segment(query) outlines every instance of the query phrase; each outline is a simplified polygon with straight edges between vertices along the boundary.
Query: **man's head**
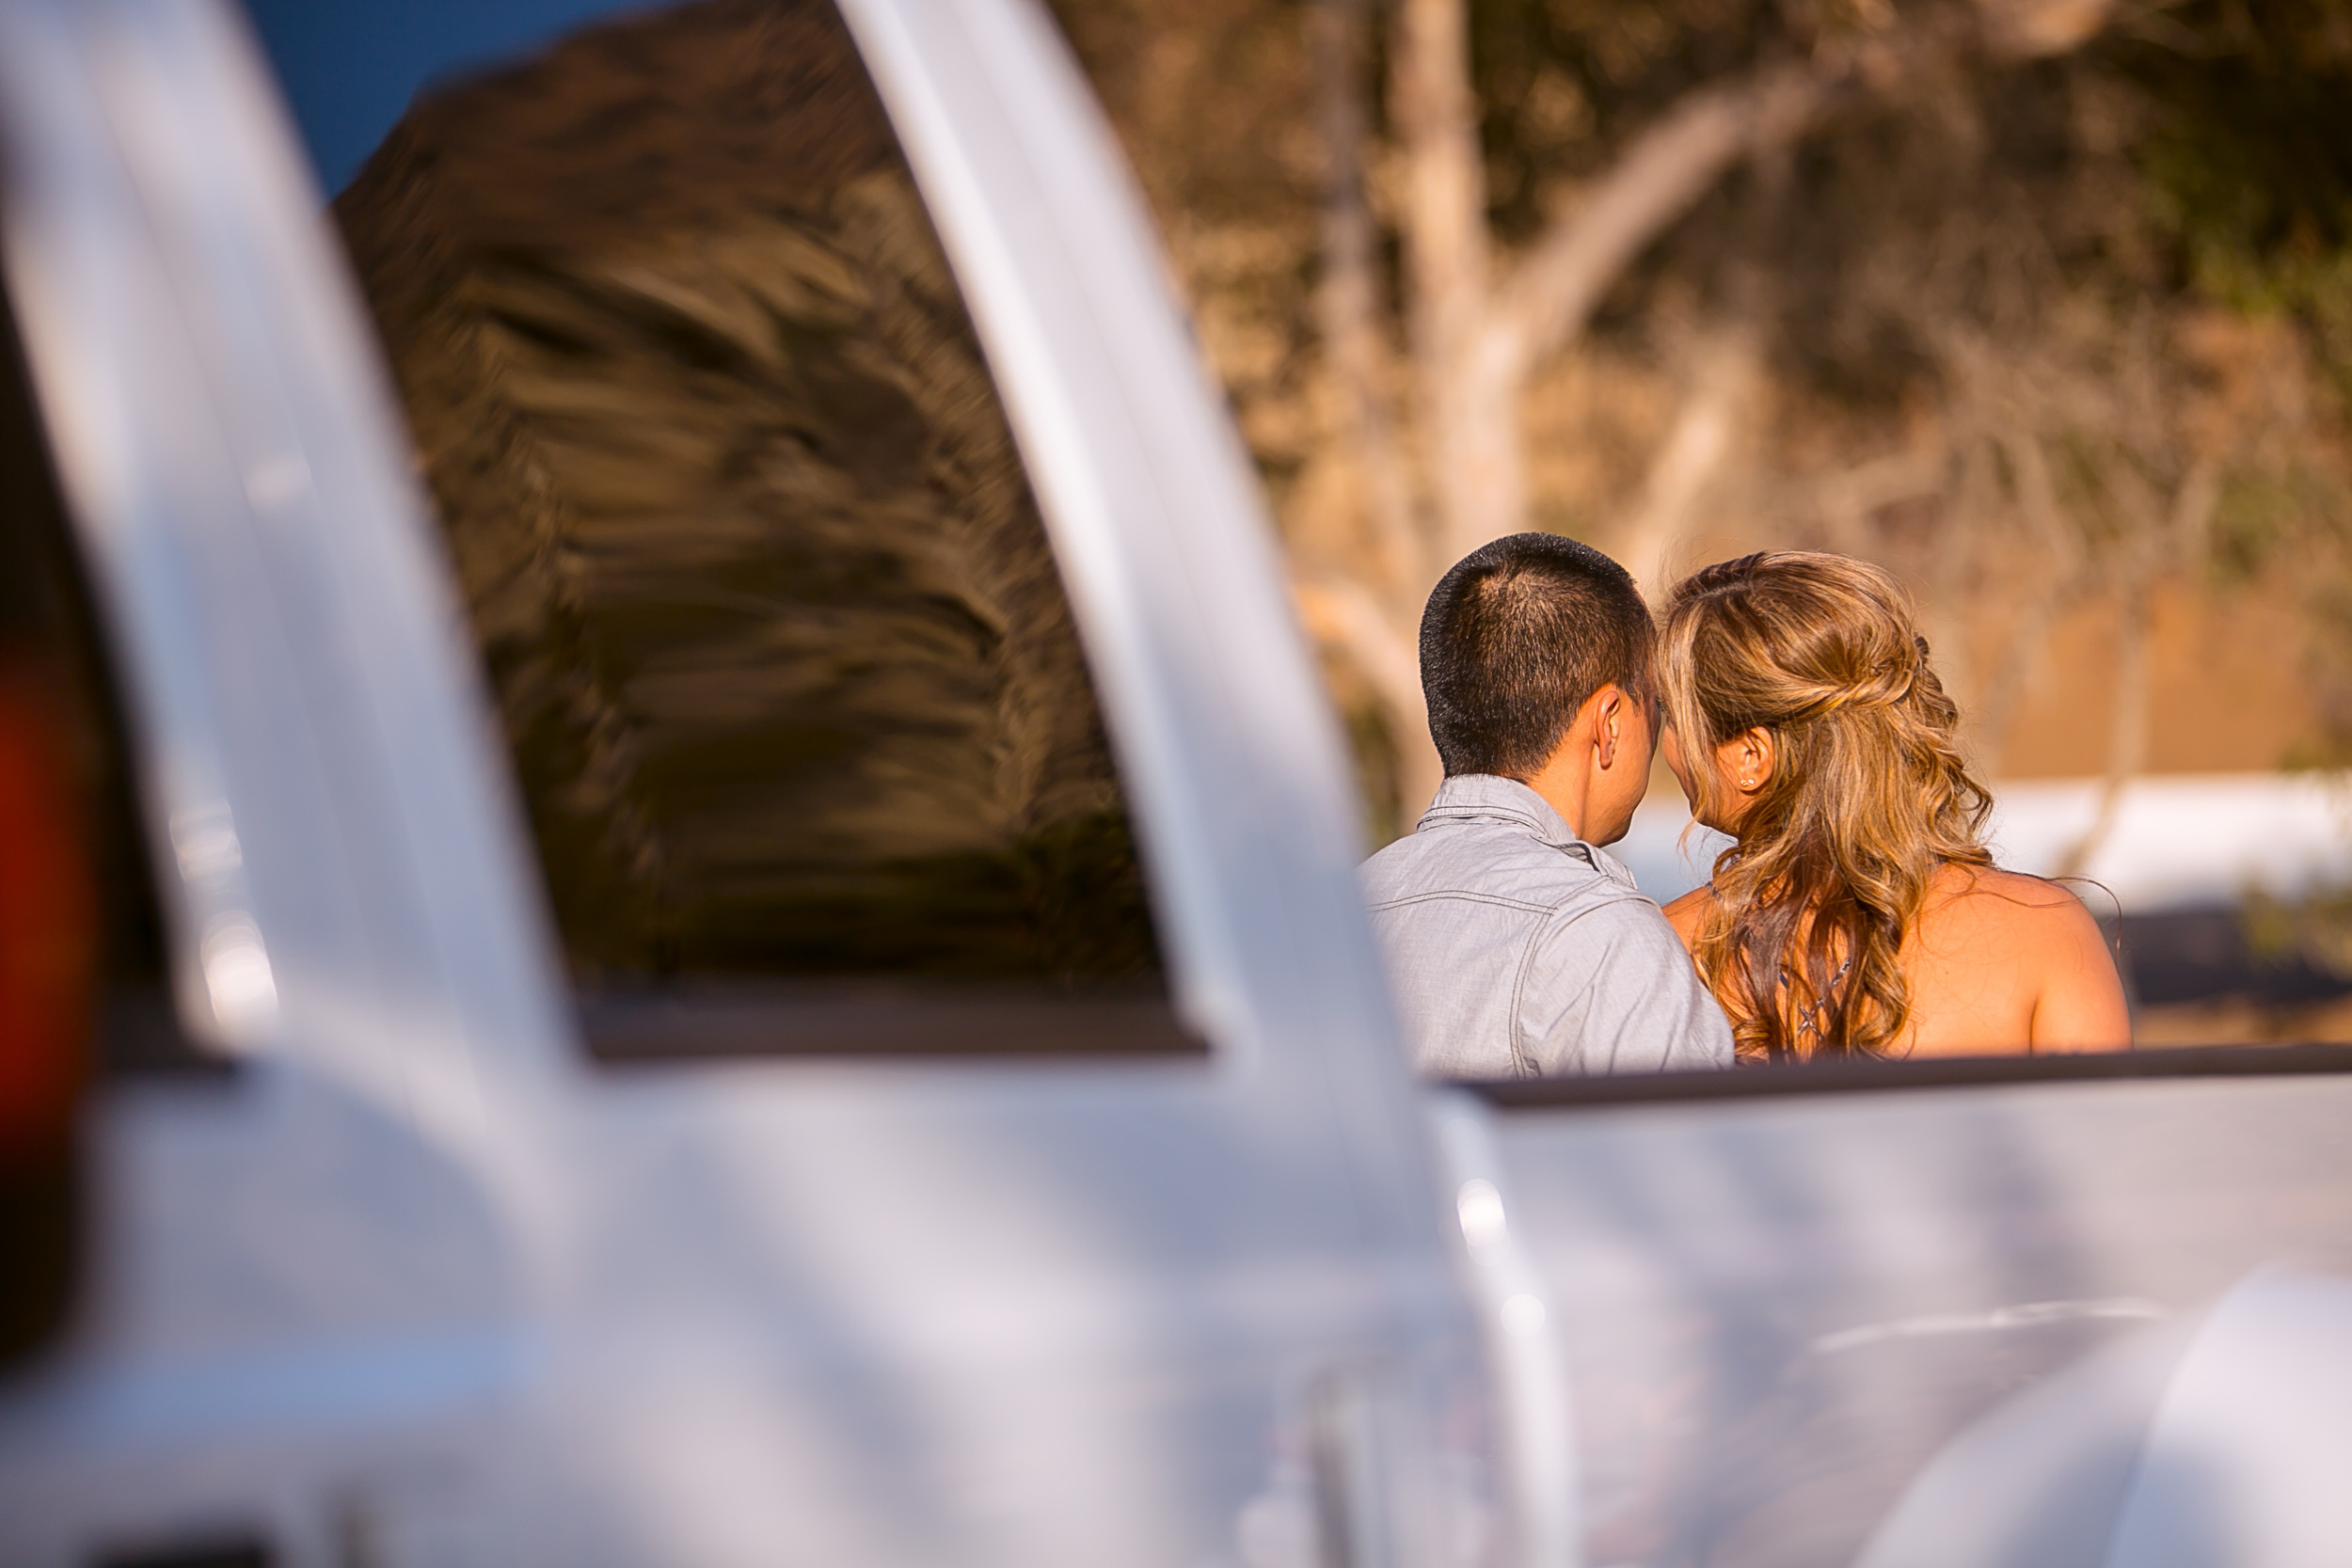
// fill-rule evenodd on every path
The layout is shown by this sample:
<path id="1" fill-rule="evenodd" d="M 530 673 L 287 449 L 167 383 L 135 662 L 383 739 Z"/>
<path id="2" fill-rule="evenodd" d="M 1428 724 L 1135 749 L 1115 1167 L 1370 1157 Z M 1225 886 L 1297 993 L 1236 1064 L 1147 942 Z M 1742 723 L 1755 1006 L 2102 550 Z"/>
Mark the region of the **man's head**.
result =
<path id="1" fill-rule="evenodd" d="M 1565 764 L 1597 776 L 1596 812 L 1564 813 L 1586 838 L 1606 843 L 1621 832 L 1646 782 L 1652 740 L 1648 692 L 1653 625 L 1636 586 L 1623 567 L 1596 549 L 1555 534 L 1521 533 L 1495 540 L 1455 563 L 1431 594 L 1421 626 L 1421 667 L 1433 736 L 1448 776 L 1483 772 L 1519 779 L 1552 796 L 1538 779 Z"/>

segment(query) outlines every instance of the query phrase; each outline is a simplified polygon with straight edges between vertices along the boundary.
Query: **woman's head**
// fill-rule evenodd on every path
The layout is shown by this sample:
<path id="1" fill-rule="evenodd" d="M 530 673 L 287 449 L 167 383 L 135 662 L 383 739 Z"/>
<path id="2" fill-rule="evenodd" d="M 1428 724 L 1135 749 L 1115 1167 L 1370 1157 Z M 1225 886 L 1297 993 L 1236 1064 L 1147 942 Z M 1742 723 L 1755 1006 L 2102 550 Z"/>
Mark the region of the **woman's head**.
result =
<path id="1" fill-rule="evenodd" d="M 1969 773 L 1956 743 L 1957 712 L 1935 675 L 1908 595 L 1882 568 L 1844 557 L 1812 552 L 1768 552 L 1704 568 L 1673 588 L 1663 612 L 1657 667 L 1675 767 L 1700 821 L 1730 831 L 1740 841 L 1716 866 L 1717 909 L 1701 933 L 1697 958 L 1751 1054 L 1874 1052 L 1896 1040 L 1908 1020 L 1908 994 L 1895 958 L 1942 863 L 1989 863 L 1980 837 L 1991 798 Z"/>

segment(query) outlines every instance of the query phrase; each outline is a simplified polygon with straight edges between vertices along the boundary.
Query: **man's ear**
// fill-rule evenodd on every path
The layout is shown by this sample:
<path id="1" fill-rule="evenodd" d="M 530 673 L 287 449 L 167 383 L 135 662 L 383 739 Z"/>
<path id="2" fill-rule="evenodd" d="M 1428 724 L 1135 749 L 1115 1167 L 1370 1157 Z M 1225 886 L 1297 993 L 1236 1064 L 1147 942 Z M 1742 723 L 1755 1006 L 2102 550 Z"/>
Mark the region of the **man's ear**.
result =
<path id="1" fill-rule="evenodd" d="M 1596 692 L 1593 699 L 1594 739 L 1598 766 L 1605 770 L 1614 767 L 1629 711 L 1629 705 L 1625 693 L 1613 683 L 1606 683 Z"/>

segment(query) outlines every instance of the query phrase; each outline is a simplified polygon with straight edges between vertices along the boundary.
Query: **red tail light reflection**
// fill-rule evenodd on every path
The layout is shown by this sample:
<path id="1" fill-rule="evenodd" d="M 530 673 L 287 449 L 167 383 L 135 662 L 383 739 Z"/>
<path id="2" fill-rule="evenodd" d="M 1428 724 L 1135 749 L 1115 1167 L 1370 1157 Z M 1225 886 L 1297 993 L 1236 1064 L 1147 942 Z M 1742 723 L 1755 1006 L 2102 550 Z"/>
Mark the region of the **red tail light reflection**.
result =
<path id="1" fill-rule="evenodd" d="M 73 1104 L 85 1067 L 94 992 L 96 901 L 68 731 L 32 661 L 0 654 L 0 1163 L 14 1165 L 56 1155 L 70 1136 Z"/>

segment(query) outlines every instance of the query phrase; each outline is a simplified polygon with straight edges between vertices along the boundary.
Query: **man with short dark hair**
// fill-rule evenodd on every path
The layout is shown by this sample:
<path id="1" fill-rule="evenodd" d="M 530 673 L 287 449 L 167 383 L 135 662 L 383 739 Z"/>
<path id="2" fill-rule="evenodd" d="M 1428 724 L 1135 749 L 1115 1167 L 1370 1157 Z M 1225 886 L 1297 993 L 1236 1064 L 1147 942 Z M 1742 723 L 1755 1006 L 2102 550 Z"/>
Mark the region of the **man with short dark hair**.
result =
<path id="1" fill-rule="evenodd" d="M 1362 877 L 1418 1067 L 1438 1076 L 1497 1078 L 1730 1066 L 1730 1030 L 1660 909 L 1600 847 L 1622 838 L 1646 788 L 1657 739 L 1650 683 L 1651 619 L 1630 577 L 1608 556 L 1556 534 L 1522 533 L 1492 542 L 1454 565 L 1430 596 L 1421 628 L 1421 666 L 1432 733 L 1448 776 L 1414 832 L 1367 861 Z"/>

